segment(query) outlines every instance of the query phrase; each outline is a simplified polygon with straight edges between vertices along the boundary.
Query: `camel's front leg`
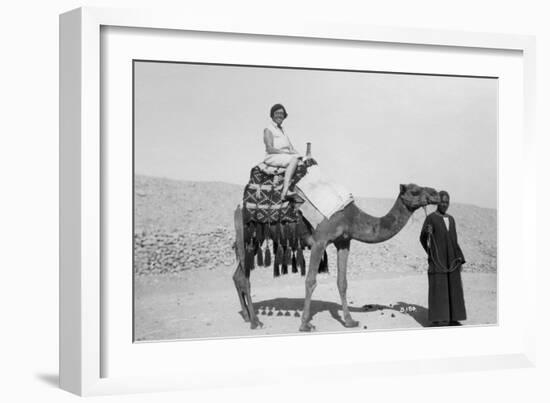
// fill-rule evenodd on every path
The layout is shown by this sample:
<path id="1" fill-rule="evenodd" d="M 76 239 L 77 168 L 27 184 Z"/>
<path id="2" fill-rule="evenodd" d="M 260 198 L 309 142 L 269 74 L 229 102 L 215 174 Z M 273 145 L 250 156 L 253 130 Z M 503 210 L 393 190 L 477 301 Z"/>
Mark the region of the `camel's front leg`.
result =
<path id="1" fill-rule="evenodd" d="M 301 331 L 311 331 L 316 328 L 310 323 L 311 319 L 310 314 L 311 297 L 316 286 L 316 278 L 321 260 L 327 243 L 321 242 L 315 242 L 312 246 L 308 271 L 305 282 L 305 299 L 301 325 L 299 329 Z"/>
<path id="2" fill-rule="evenodd" d="M 360 324 L 358 321 L 353 320 L 349 311 L 347 300 L 347 264 L 350 246 L 350 241 L 346 240 L 336 244 L 337 252 L 337 284 L 342 304 L 342 309 L 344 317 L 344 326 L 349 328 L 356 327 Z"/>

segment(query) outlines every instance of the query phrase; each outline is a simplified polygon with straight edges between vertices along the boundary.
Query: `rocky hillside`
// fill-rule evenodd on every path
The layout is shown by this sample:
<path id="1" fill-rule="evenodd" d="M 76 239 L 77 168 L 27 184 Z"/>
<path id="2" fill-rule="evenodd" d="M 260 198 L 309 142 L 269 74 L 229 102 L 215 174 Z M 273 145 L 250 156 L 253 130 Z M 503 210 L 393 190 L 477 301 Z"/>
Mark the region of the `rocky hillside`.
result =
<path id="1" fill-rule="evenodd" d="M 234 240 L 233 229 L 233 211 L 241 201 L 243 187 L 236 185 L 218 182 L 189 182 L 142 176 L 135 176 L 135 270 L 139 274 L 174 272 L 198 268 L 213 269 L 223 265 L 234 267 L 234 253 L 231 247 Z M 349 260 L 350 275 L 364 271 L 426 271 L 426 256 L 418 241 L 421 226 L 425 216 L 423 210 L 418 210 L 403 231 L 387 242 L 375 245 L 365 245 L 357 242 L 353 242 Z M 464 271 L 496 272 L 497 241 L 497 219 L 496 210 L 458 203 L 450 205 L 449 213 L 456 218 L 459 240 L 467 261 Z M 355 201 L 364 211 L 376 216 L 384 215 L 395 202 L 389 199 L 359 198 Z M 329 268 L 334 272 L 335 264 L 334 247 L 329 247 Z"/>

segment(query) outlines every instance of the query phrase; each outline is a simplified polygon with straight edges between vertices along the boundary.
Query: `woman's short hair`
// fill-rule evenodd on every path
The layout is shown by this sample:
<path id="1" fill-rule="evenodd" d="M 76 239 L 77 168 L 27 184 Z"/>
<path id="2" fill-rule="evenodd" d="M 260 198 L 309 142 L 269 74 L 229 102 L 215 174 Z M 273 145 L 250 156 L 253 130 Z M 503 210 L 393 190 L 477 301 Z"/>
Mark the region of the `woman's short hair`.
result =
<path id="1" fill-rule="evenodd" d="M 286 119 L 288 115 L 286 110 L 284 106 L 281 104 L 276 104 L 272 106 L 270 110 L 270 117 L 273 118 L 274 116 L 275 111 L 282 109 L 284 113 L 284 118 Z"/>

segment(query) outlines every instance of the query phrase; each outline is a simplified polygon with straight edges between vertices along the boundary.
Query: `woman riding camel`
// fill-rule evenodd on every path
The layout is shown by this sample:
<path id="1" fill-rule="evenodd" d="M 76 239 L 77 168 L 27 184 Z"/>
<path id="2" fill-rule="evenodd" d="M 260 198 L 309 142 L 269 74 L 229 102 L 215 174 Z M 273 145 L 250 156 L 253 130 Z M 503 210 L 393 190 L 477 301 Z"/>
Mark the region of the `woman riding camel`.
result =
<path id="1" fill-rule="evenodd" d="M 270 111 L 271 120 L 268 126 L 264 130 L 264 141 L 266 149 L 266 154 L 264 161 L 267 165 L 286 168 L 284 179 L 282 194 L 282 198 L 290 198 L 294 196 L 295 192 L 289 191 L 290 182 L 293 176 L 299 161 L 301 157 L 291 143 L 282 126 L 282 122 L 286 119 L 288 115 L 285 108 L 282 104 L 275 104 Z"/>

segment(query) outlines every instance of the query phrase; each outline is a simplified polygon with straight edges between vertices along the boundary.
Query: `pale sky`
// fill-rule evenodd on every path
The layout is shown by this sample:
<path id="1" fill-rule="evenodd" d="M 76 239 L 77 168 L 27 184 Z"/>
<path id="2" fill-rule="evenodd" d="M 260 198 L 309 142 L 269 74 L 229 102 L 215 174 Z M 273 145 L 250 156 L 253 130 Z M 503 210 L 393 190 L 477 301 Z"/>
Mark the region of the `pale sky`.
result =
<path id="1" fill-rule="evenodd" d="M 276 103 L 284 104 L 289 115 L 283 126 L 296 148 L 304 154 L 306 141 L 312 142 L 312 153 L 328 180 L 345 185 L 355 196 L 396 198 L 400 183 L 412 183 L 449 191 L 452 201 L 497 208 L 497 119 L 498 79 L 308 70 L 147 62 L 135 62 L 135 173 L 166 178 L 197 181 L 220 181 L 244 185 L 248 181 L 250 169 L 264 158 L 263 131 L 269 121 L 269 108 Z"/>

